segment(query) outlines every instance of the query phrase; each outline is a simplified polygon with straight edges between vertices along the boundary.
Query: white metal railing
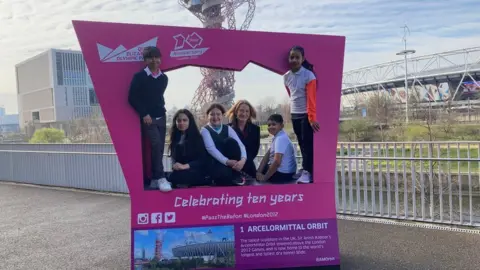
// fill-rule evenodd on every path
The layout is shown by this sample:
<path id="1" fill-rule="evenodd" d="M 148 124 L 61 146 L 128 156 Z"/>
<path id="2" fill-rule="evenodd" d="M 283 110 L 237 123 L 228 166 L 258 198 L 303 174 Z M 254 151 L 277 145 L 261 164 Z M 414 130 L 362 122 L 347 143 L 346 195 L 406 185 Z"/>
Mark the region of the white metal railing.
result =
<path id="1" fill-rule="evenodd" d="M 337 208 L 340 213 L 401 219 L 476 226 L 480 226 L 480 142 L 389 142 L 384 143 L 340 143 L 338 148 L 337 163 L 337 191 L 336 196 Z"/>
<path id="2" fill-rule="evenodd" d="M 480 227 L 480 142 L 384 142 L 382 143 L 339 143 L 337 148 L 336 201 L 338 213 L 355 215 L 419 221 Z M 45 185 L 87 189 L 112 192 L 128 192 L 124 178 L 112 144 L 0 144 L 0 180 Z M 259 158 L 266 152 L 268 144 L 262 143 Z M 166 157 L 164 161 L 167 168 L 172 166 Z"/>

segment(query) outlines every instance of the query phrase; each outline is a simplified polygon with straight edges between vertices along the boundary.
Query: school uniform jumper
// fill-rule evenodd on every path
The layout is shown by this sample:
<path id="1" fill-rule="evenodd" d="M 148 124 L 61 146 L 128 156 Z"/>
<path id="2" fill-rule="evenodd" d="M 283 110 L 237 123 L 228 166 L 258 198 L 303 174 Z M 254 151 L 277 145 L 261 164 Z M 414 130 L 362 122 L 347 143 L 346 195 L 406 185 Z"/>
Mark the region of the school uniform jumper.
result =
<path id="1" fill-rule="evenodd" d="M 227 125 L 222 125 L 218 131 L 213 128 L 209 125 L 207 125 L 201 129 L 201 134 L 205 143 L 205 147 L 210 156 L 210 165 L 208 171 L 208 173 L 217 186 L 232 186 L 242 182 L 241 180 L 242 176 L 240 172 L 234 170 L 226 165 L 227 160 L 239 160 L 247 157 L 245 147 L 233 129 Z"/>
<path id="2" fill-rule="evenodd" d="M 165 177 L 163 162 L 166 128 L 166 113 L 164 95 L 166 89 L 168 85 L 168 79 L 167 75 L 161 72 L 155 76 L 148 67 L 134 75 L 130 85 L 128 101 L 129 103 L 139 115 L 142 127 L 146 133 L 151 143 L 152 179 L 158 180 Z M 149 114 L 152 120 L 152 124 L 148 125 L 143 123 L 143 118 Z"/>
<path id="3" fill-rule="evenodd" d="M 205 162 L 207 155 L 202 138 L 196 141 L 191 141 L 183 135 L 177 142 L 172 142 L 172 149 L 171 158 L 172 164 L 178 163 L 183 164 L 188 164 L 190 168 L 183 170 L 173 170 L 169 177 L 169 181 L 176 187 L 180 185 L 189 187 L 206 185 L 211 184 L 205 181 L 205 168 L 206 162 Z"/>
<path id="4" fill-rule="evenodd" d="M 300 147 L 302 156 L 302 168 L 313 175 L 313 140 L 313 130 L 310 124 L 310 121 L 316 121 L 316 95 L 317 81 L 314 73 L 302 66 L 297 72 L 288 71 L 283 77 L 284 79 L 284 83 L 290 97 L 291 117 L 294 131 L 297 137 L 298 143 Z"/>
<path id="5" fill-rule="evenodd" d="M 244 145 L 246 149 L 247 159 L 242 171 L 254 178 L 256 177 L 256 172 L 257 170 L 254 161 L 258 154 L 260 146 L 260 127 L 248 121 L 243 132 L 238 128 L 231 123 L 229 124 L 233 129 Z"/>

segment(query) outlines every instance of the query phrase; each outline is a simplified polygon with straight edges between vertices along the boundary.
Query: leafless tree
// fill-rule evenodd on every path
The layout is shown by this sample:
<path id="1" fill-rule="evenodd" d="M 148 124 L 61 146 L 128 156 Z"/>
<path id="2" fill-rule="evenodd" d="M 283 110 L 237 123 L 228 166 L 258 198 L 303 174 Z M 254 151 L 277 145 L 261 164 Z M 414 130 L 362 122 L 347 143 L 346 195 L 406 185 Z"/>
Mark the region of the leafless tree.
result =
<path id="1" fill-rule="evenodd" d="M 271 114 L 276 113 L 278 109 L 278 105 L 276 100 L 273 96 L 269 96 L 260 100 L 259 104 L 255 108 L 257 112 L 257 121 L 260 123 L 265 123 L 267 119 Z"/>
<path id="2" fill-rule="evenodd" d="M 291 121 L 290 103 L 290 99 L 289 98 L 285 98 L 282 103 L 279 104 L 280 108 L 280 112 L 278 113 L 282 114 L 285 123 L 290 123 Z"/>
<path id="3" fill-rule="evenodd" d="M 379 128 L 380 132 L 381 141 L 387 140 L 387 129 L 390 124 L 391 118 L 394 112 L 393 103 L 392 99 L 387 96 L 384 92 L 376 91 L 367 99 L 366 105 L 367 111 L 367 115 L 375 124 Z"/>
<path id="4" fill-rule="evenodd" d="M 104 119 L 99 115 L 92 115 L 91 117 L 87 118 L 73 120 L 67 123 L 64 127 L 68 139 L 73 143 L 112 143 L 111 138 L 106 124 Z"/>

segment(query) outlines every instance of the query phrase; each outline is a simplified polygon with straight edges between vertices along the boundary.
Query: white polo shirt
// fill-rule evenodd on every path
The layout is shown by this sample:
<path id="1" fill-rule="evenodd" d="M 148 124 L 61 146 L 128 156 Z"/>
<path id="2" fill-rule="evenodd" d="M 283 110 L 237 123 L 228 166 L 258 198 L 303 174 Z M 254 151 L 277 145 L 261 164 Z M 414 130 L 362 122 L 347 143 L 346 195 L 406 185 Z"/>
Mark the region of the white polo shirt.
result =
<path id="1" fill-rule="evenodd" d="M 269 165 L 273 163 L 275 153 L 279 153 L 283 154 L 282 160 L 280 165 L 277 170 L 278 172 L 285 173 L 295 173 L 297 169 L 296 155 L 296 151 L 290 139 L 285 131 L 281 130 L 277 135 L 275 135 L 272 141 L 270 148 Z"/>
<path id="2" fill-rule="evenodd" d="M 307 94 L 306 85 L 311 81 L 316 79 L 315 74 L 311 71 L 307 69 L 302 66 L 297 72 L 289 71 L 283 75 L 284 81 L 285 86 L 289 89 L 290 93 L 290 105 L 292 114 L 300 114 L 307 113 Z"/>
<path id="3" fill-rule="evenodd" d="M 146 72 L 147 76 L 151 76 L 156 79 L 162 75 L 163 74 L 161 70 L 159 70 L 158 74 L 154 75 L 151 70 L 150 70 L 148 66 L 143 70 Z"/>

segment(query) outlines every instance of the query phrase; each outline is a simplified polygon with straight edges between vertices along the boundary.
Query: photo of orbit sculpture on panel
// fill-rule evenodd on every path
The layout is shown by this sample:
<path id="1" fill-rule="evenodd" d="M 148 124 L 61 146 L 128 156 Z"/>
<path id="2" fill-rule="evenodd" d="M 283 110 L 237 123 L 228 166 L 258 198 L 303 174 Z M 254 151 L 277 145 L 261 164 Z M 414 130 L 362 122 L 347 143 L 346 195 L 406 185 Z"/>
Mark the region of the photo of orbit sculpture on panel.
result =
<path id="1" fill-rule="evenodd" d="M 336 149 L 345 37 L 333 36 L 181 27 L 81 21 L 74 21 L 73 24 L 128 186 L 131 199 L 131 269 L 339 269 L 340 261 L 335 202 Z M 302 54 L 290 52 L 296 46 L 300 46 L 314 68 L 316 79 L 316 96 L 314 117 L 321 128 L 313 134 L 313 161 L 312 184 L 288 183 L 284 184 L 205 185 L 181 189 L 173 186 L 171 190 L 149 190 L 145 185 L 142 127 L 144 119 L 141 109 L 136 110 L 129 98 L 133 88 L 148 92 L 150 85 L 144 82 L 155 81 L 155 87 L 165 87 L 169 91 L 167 79 L 169 72 L 188 66 L 192 66 L 240 72 L 251 62 L 278 75 L 278 80 L 284 80 L 289 69 L 289 59 Z M 145 60 L 158 58 L 157 52 L 161 53 L 160 74 L 148 72 Z M 208 113 L 200 111 L 211 123 L 222 119 L 221 109 L 210 109 Z M 269 122 L 272 132 L 282 124 L 279 116 L 272 116 Z M 165 167 L 165 179 L 169 180 L 170 168 Z M 161 116 L 150 119 L 160 122 Z"/>

